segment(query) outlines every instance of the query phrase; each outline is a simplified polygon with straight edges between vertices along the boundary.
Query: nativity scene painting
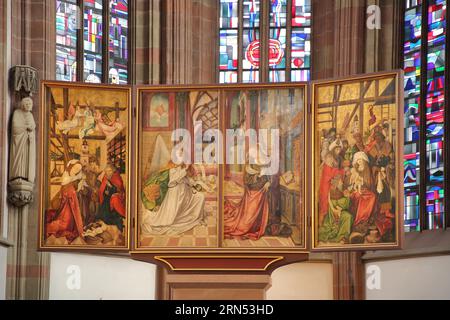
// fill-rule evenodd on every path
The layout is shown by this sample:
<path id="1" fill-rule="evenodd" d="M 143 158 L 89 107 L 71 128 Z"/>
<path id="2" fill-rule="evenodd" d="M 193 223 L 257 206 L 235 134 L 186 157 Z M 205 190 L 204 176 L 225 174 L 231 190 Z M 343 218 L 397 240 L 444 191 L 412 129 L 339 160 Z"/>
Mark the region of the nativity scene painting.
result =
<path id="1" fill-rule="evenodd" d="M 209 150 L 209 154 L 215 157 L 214 140 L 205 133 L 219 130 L 219 91 L 184 91 L 162 92 L 144 90 L 139 93 L 140 99 L 138 129 L 140 134 L 138 153 L 138 199 L 137 203 L 138 219 L 136 246 L 140 248 L 206 248 L 218 246 L 218 187 L 219 167 L 217 162 L 204 161 L 203 154 Z"/>
<path id="2" fill-rule="evenodd" d="M 304 188 L 305 147 L 304 143 L 305 123 L 305 90 L 301 87 L 291 89 L 225 90 L 223 114 L 225 126 L 228 132 L 235 132 L 236 138 L 231 139 L 228 135 L 224 148 L 227 160 L 224 166 L 223 199 L 223 246 L 230 248 L 303 248 L 305 244 L 304 229 L 305 225 Z"/>
<path id="3" fill-rule="evenodd" d="M 42 117 L 46 125 L 41 135 L 43 143 L 42 150 L 47 160 L 42 163 L 44 175 L 47 180 L 43 185 L 41 207 L 41 248 L 75 248 L 128 249 L 129 214 L 127 209 L 129 184 L 128 154 L 130 129 L 130 89 L 126 89 L 85 86 L 44 84 L 44 103 Z"/>
<path id="4" fill-rule="evenodd" d="M 339 83 L 319 83 L 314 86 L 313 125 L 314 134 L 313 175 L 314 194 L 313 199 L 313 248 L 324 249 L 386 247 L 395 247 L 399 245 L 399 222 L 402 206 L 398 180 L 401 166 L 398 148 L 401 144 L 402 129 L 398 124 L 399 109 L 397 92 L 398 82 L 396 75 L 381 77 L 365 78 Z"/>

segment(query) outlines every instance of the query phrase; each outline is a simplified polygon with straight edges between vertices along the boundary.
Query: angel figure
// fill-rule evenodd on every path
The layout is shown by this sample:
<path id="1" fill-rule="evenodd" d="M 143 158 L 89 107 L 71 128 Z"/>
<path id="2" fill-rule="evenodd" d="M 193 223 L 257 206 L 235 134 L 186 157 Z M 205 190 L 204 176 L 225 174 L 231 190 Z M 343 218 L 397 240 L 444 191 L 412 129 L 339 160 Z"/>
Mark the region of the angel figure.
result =
<path id="1" fill-rule="evenodd" d="M 141 225 L 142 234 L 147 235 L 160 235 L 164 234 L 171 235 L 178 235 L 190 230 L 199 225 L 205 225 L 205 213 L 204 209 L 205 199 L 204 195 L 196 185 L 191 185 L 192 181 L 190 178 L 194 176 L 194 170 L 192 166 L 180 160 L 183 158 L 182 151 L 177 154 L 178 159 L 177 164 L 171 161 L 170 153 L 161 136 L 157 135 L 156 141 L 150 169 L 150 177 L 144 182 L 142 194 L 141 193 L 143 211 Z"/>
<path id="2" fill-rule="evenodd" d="M 92 135 L 95 131 L 96 126 L 96 122 L 92 111 L 89 107 L 87 107 L 83 115 L 84 119 L 84 125 L 79 131 L 79 139 L 82 140 L 87 136 Z"/>
<path id="3" fill-rule="evenodd" d="M 69 109 L 68 116 L 68 120 L 56 121 L 56 128 L 63 133 L 67 135 L 70 131 L 80 126 L 81 125 L 81 121 L 80 120 L 84 115 L 79 106 L 73 107 L 73 104 L 70 104 Z"/>
<path id="4" fill-rule="evenodd" d="M 97 110 L 94 114 L 95 121 L 97 126 L 96 128 L 101 132 L 108 138 L 113 138 L 116 134 L 122 130 L 124 126 L 123 125 L 120 121 L 120 119 L 117 119 L 109 124 L 106 123 L 103 118 L 101 113 Z"/>

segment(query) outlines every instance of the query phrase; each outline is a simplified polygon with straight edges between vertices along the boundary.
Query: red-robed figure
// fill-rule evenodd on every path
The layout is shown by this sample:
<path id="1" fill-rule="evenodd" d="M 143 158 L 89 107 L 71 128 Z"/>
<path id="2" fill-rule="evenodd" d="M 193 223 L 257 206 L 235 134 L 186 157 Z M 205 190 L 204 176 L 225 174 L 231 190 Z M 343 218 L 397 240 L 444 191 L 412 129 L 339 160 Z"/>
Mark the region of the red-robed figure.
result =
<path id="1" fill-rule="evenodd" d="M 123 181 L 118 170 L 113 165 L 109 164 L 105 168 L 99 189 L 99 209 L 97 219 L 101 220 L 109 225 L 116 225 L 120 231 L 123 231 L 124 226 L 122 220 L 126 218 L 125 199 L 125 189 Z"/>
<path id="2" fill-rule="evenodd" d="M 60 201 L 59 208 L 55 211 L 47 213 L 46 234 L 47 238 L 52 235 L 58 238 L 61 237 L 65 237 L 70 242 L 82 235 L 84 226 L 83 225 L 83 220 L 77 195 L 78 185 L 83 176 L 82 173 L 82 166 L 80 162 L 76 160 L 71 160 L 67 165 L 66 169 L 63 174 L 62 178 L 60 194 Z"/>
<path id="3" fill-rule="evenodd" d="M 269 190 L 271 185 L 270 178 L 266 173 L 266 167 L 271 164 L 260 162 L 261 156 L 267 157 L 260 145 L 257 146 L 251 146 L 247 156 L 247 163 L 244 170 L 244 181 L 245 189 L 243 197 L 239 204 L 233 204 L 226 200 L 224 208 L 224 233 L 226 238 L 236 238 L 256 240 L 260 239 L 265 233 L 268 224 L 269 216 Z"/>
<path id="4" fill-rule="evenodd" d="M 331 182 L 333 178 L 339 175 L 342 176 L 344 175 L 344 170 L 341 165 L 343 160 L 341 156 L 342 149 L 342 145 L 340 140 L 336 140 L 329 145 L 328 152 L 324 157 L 324 161 L 322 165 L 322 169 L 320 174 L 319 191 L 319 225 L 321 225 L 326 215 L 328 214 L 329 204 L 328 198 L 331 186 Z"/>
<path id="5" fill-rule="evenodd" d="M 373 191 L 374 184 L 368 157 L 365 152 L 356 152 L 353 158 L 353 166 L 350 179 L 350 183 L 352 191 L 351 198 L 351 204 L 352 202 L 351 210 L 354 215 L 354 219 L 353 230 L 365 234 L 368 229 L 370 221 L 369 221 L 376 207 L 377 201 L 376 195 Z"/>
<path id="6" fill-rule="evenodd" d="M 239 204 L 235 205 L 227 201 L 224 210 L 224 232 L 226 238 L 232 238 L 236 237 L 244 239 L 258 240 L 263 236 L 268 223 L 269 211 L 268 191 L 270 186 L 270 178 L 266 175 L 261 175 L 262 168 L 256 164 L 252 165 L 248 164 L 245 168 L 244 180 L 245 186 L 244 196 Z"/>

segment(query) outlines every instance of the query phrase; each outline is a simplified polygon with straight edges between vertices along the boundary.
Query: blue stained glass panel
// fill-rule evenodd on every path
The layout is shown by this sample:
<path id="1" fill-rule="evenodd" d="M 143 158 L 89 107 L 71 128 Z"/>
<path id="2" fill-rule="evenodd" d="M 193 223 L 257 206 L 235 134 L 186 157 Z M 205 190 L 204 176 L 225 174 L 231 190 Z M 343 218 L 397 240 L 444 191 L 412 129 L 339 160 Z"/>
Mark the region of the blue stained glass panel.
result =
<path id="1" fill-rule="evenodd" d="M 75 1 L 56 1 L 56 80 L 67 81 L 77 81 L 76 65 L 77 53 L 77 39 L 78 17 L 78 8 Z"/>
<path id="2" fill-rule="evenodd" d="M 220 28 L 225 29 L 238 28 L 239 17 L 238 14 L 239 4 L 238 0 L 221 0 L 220 3 L 220 21 L 219 19 Z"/>
<path id="3" fill-rule="evenodd" d="M 103 61 L 102 57 L 103 49 L 102 43 L 103 35 L 103 17 L 102 13 L 103 9 L 101 0 L 84 0 L 85 9 L 84 10 L 84 80 L 88 82 L 93 82 L 98 83 L 102 82 L 102 71 Z"/>
<path id="4" fill-rule="evenodd" d="M 260 0 L 244 0 L 243 3 L 243 27 L 246 28 L 259 28 L 260 24 Z"/>
<path id="5" fill-rule="evenodd" d="M 110 0 L 110 7 L 109 54 L 109 82 L 115 84 L 127 84 L 128 82 L 128 26 L 128 0 Z"/>

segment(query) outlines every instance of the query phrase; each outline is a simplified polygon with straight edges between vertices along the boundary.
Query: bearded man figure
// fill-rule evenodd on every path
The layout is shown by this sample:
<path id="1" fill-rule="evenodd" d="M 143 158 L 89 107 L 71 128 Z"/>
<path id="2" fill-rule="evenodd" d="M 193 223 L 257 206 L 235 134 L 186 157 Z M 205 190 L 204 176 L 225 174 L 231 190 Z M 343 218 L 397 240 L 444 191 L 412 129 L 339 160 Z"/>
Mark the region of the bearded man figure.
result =
<path id="1" fill-rule="evenodd" d="M 370 220 L 376 207 L 377 198 L 375 193 L 373 192 L 374 188 L 374 182 L 369 164 L 368 156 L 363 152 L 356 152 L 353 158 L 353 168 L 351 169 L 350 184 L 349 188 L 351 192 L 350 198 L 351 202 L 351 211 L 354 217 L 353 232 L 360 234 L 358 238 L 363 237 L 367 234 L 371 222 Z"/>
<path id="2" fill-rule="evenodd" d="M 319 229 L 319 241 L 327 243 L 337 243 L 344 244 L 348 242 L 351 232 L 353 220 L 353 216 L 348 211 L 350 204 L 350 200 L 348 196 L 348 190 L 344 190 L 344 177 L 337 175 L 331 180 L 331 188 L 328 196 L 329 208 L 329 212 L 325 218 L 322 225 Z"/>
<path id="3" fill-rule="evenodd" d="M 329 151 L 324 160 L 321 167 L 319 182 L 320 180 L 319 189 L 319 226 L 321 226 L 325 218 L 328 213 L 329 207 L 328 195 L 331 188 L 331 181 L 336 175 L 344 176 L 345 172 L 342 166 L 343 160 L 341 156 L 342 148 L 342 144 L 341 140 L 335 140 L 329 147 Z"/>
<path id="4" fill-rule="evenodd" d="M 99 205 L 97 219 L 102 221 L 108 225 L 116 225 L 119 230 L 123 232 L 124 228 L 124 220 L 126 217 L 126 210 L 125 187 L 120 173 L 113 164 L 110 163 L 106 165 L 104 172 L 99 177 L 101 183 L 99 190 Z"/>

